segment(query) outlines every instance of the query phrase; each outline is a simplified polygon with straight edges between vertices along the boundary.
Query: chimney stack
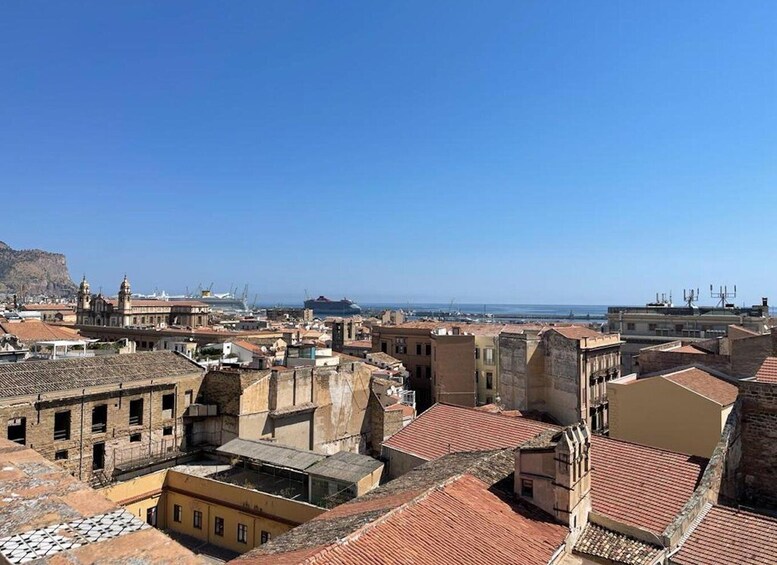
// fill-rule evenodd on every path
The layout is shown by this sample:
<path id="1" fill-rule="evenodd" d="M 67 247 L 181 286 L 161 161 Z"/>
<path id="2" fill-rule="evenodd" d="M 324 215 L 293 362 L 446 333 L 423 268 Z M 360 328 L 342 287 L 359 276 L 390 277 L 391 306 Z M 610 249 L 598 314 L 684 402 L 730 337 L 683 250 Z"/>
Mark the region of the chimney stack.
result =
<path id="1" fill-rule="evenodd" d="M 582 531 L 586 524 L 591 507 L 590 444 L 590 431 L 585 422 L 565 427 L 562 431 L 546 430 L 517 448 L 515 458 L 515 494 L 519 497 L 551 515 L 558 521 L 567 525 L 573 533 Z"/>

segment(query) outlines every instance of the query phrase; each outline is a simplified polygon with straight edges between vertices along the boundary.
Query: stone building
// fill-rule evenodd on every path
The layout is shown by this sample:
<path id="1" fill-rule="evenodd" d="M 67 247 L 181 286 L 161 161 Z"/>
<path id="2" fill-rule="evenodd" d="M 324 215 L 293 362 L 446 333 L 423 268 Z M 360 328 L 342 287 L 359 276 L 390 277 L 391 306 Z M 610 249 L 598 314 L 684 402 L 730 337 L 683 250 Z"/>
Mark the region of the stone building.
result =
<path id="1" fill-rule="evenodd" d="M 85 326 L 134 327 L 153 327 L 180 326 L 193 328 L 207 326 L 211 309 L 209 305 L 198 301 L 133 300 L 129 281 L 125 275 L 116 298 L 104 297 L 101 292 L 96 295 L 91 294 L 89 284 L 84 277 L 80 284 L 77 295 L 76 314 L 76 324 Z"/>
<path id="2" fill-rule="evenodd" d="M 107 479 L 117 471 L 136 462 L 185 448 L 187 443 L 187 428 L 184 423 L 185 412 L 196 397 L 205 371 L 197 364 L 185 357 L 171 352 L 148 352 L 0 365 L 0 421 L 5 422 L 7 439 L 32 448 L 48 459 L 56 461 L 81 480 Z"/>
<path id="3" fill-rule="evenodd" d="M 559 422 L 566 425 L 581 421 L 586 421 L 594 432 L 606 432 L 608 427 L 608 407 L 606 391 L 606 383 L 619 376 L 621 342 L 617 334 L 602 334 L 591 329 L 579 326 L 551 327 L 544 331 L 526 330 L 520 333 L 504 332 L 499 336 L 499 370 L 501 403 L 505 409 L 546 413 Z"/>

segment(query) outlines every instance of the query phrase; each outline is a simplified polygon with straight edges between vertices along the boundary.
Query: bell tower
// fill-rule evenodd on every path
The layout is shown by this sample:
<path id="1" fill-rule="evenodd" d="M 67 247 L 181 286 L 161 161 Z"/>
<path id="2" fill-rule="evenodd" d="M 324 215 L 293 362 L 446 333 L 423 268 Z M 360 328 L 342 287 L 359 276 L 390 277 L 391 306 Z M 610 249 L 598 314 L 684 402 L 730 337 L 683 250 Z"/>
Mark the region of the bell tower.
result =
<path id="1" fill-rule="evenodd" d="M 131 310 L 132 306 L 131 299 L 131 291 L 130 284 L 128 280 L 126 274 L 120 286 L 118 297 L 118 311 L 124 314 L 128 314 Z"/>
<path id="2" fill-rule="evenodd" d="M 91 308 L 91 298 L 90 287 L 84 275 L 78 289 L 77 296 L 77 322 L 83 324 L 88 323 L 87 319 L 89 315 L 88 313 Z"/>

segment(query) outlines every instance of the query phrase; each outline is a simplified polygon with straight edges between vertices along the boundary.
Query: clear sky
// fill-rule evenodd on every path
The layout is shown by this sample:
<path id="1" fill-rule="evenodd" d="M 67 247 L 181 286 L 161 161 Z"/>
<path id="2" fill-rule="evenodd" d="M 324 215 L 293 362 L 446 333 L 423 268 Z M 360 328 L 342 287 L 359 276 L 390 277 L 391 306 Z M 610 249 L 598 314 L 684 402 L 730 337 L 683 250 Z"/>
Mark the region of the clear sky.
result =
<path id="1" fill-rule="evenodd" d="M 74 279 L 86 273 L 93 287 L 115 292 L 125 271 L 138 292 L 178 292 L 214 282 L 216 291 L 247 283 L 262 301 L 301 300 L 305 291 L 368 302 L 379 300 L 588 304 L 643 303 L 660 291 L 738 283 L 741 303 L 777 295 L 777 235 L 777 5 L 773 2 L 451 2 L 143 1 L 126 2 L 5 2 L 0 8 L 0 189 L 5 217 L 0 238 L 16 248 L 36 247 L 66 253 Z"/>

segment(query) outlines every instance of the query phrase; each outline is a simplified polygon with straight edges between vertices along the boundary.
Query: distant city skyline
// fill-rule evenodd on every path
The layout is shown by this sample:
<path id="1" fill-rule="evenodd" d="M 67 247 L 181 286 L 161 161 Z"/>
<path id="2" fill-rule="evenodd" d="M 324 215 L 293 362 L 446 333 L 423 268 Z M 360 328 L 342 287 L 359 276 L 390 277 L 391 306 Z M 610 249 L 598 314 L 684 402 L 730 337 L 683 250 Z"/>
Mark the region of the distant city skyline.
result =
<path id="1" fill-rule="evenodd" d="M 136 292 L 180 292 L 213 282 L 215 291 L 249 283 L 249 296 L 264 302 L 302 303 L 304 294 L 351 298 L 361 303 L 390 302 L 588 304 L 643 304 L 670 290 L 679 304 L 683 288 L 701 288 L 701 304 L 713 304 L 708 285 L 738 284 L 737 305 L 759 303 L 762 295 L 777 300 L 776 235 L 770 224 L 777 209 L 777 37 L 777 6 L 770 2 L 736 5 L 702 3 L 598 4 L 515 2 L 270 3 L 139 3 L 11 4 L 1 7 L 0 190 L 7 209 L 2 239 L 15 248 L 36 248 L 65 253 L 73 280 L 86 273 L 93 288 L 113 295 L 126 272 Z"/>

